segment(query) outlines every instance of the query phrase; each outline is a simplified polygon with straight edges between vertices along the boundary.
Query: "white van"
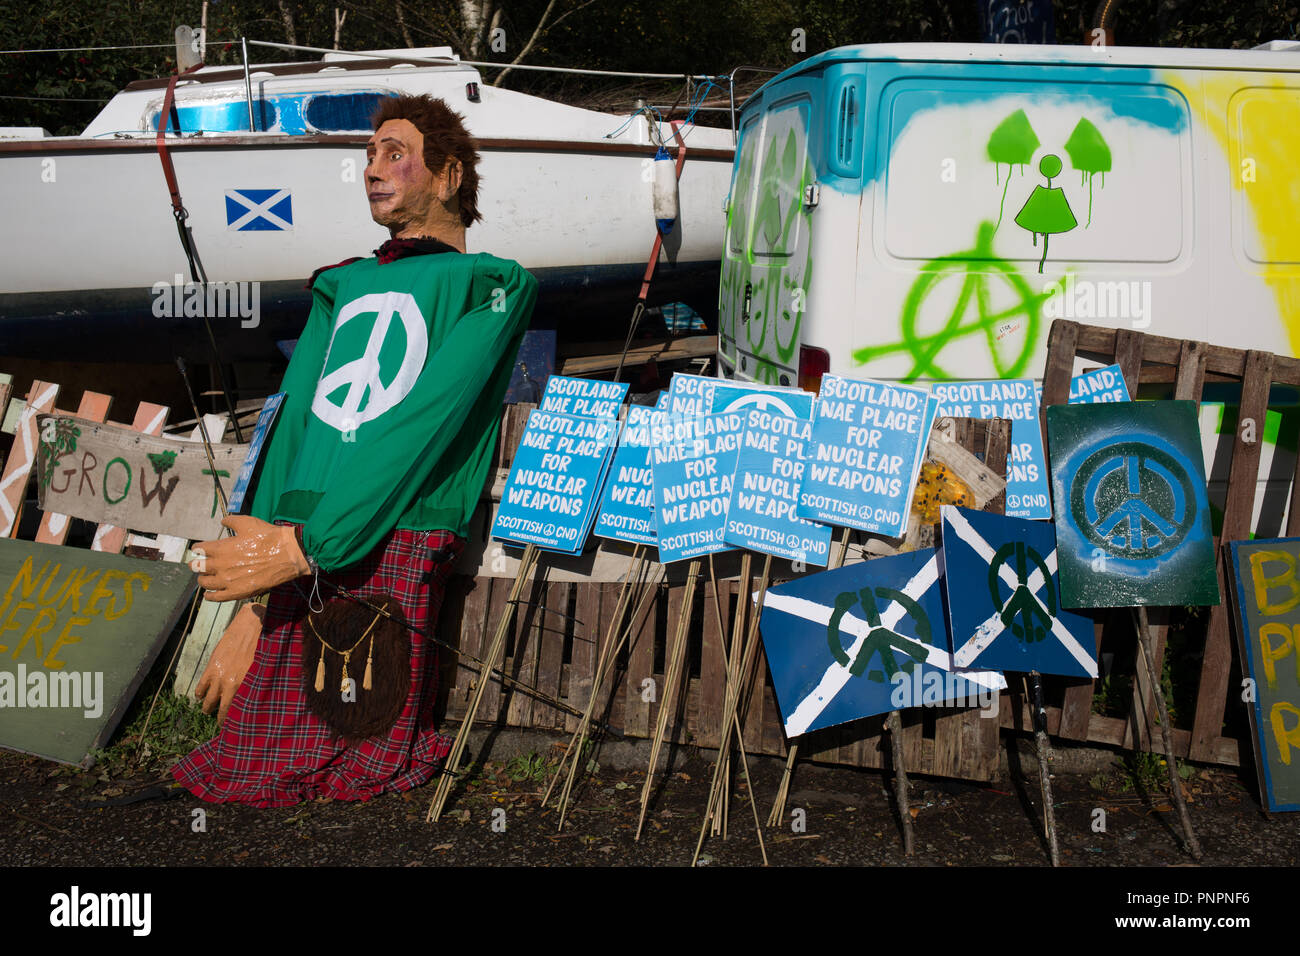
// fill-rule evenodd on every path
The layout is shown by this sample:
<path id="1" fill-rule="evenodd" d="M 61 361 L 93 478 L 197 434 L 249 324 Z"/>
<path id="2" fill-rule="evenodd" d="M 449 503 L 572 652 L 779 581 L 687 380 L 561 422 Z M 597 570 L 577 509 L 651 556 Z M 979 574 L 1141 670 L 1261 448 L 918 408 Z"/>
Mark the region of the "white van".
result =
<path id="1" fill-rule="evenodd" d="M 823 373 L 911 382 L 1041 376 L 1052 317 L 1293 355 L 1300 337 L 1300 42 L 1251 51 L 1070 46 L 932 44 L 852 46 L 825 52 L 781 73 L 747 100 L 739 120 L 719 297 L 719 375 L 815 389 Z"/>

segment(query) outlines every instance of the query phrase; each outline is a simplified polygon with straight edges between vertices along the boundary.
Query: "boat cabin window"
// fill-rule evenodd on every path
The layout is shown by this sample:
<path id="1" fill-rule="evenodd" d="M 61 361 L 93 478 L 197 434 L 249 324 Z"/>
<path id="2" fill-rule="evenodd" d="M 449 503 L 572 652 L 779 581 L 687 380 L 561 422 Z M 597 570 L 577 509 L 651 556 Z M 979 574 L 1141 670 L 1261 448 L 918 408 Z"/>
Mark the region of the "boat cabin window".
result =
<path id="1" fill-rule="evenodd" d="M 332 94 L 318 94 L 308 98 L 304 112 L 306 124 L 322 132 L 371 131 L 371 118 L 387 94 L 371 92 Z"/>
<path id="2" fill-rule="evenodd" d="M 203 132 L 229 132 L 248 131 L 248 108 L 245 100 L 178 105 L 176 110 L 180 120 L 180 132 L 186 133 Z M 273 101 L 259 100 L 253 105 L 258 130 L 270 130 L 278 121 L 278 110 Z M 157 131 L 159 122 L 159 112 L 155 111 L 149 117 L 149 129 Z M 177 132 L 174 121 L 169 118 L 167 132 Z"/>

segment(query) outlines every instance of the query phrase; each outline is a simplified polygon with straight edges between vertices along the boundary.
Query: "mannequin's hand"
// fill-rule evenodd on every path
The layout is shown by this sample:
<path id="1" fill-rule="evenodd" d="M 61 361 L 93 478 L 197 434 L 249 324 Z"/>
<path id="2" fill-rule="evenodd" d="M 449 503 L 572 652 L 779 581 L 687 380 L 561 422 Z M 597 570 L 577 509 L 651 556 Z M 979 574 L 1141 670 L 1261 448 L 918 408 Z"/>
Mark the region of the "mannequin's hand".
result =
<path id="1" fill-rule="evenodd" d="M 232 530 L 236 536 L 197 544 L 192 549 L 196 556 L 190 567 L 199 575 L 197 583 L 207 591 L 204 598 L 215 601 L 227 601 L 259 595 L 280 584 L 308 574 L 310 570 L 291 526 L 274 525 L 250 516 L 229 515 L 222 520 L 222 525 Z"/>
<path id="2" fill-rule="evenodd" d="M 223 723 L 230 704 L 252 663 L 257 642 L 261 632 L 265 608 L 262 604 L 248 604 L 238 610 L 210 657 L 207 665 L 195 689 L 195 696 L 202 699 L 202 711 L 210 715 L 217 708 L 218 724 Z"/>

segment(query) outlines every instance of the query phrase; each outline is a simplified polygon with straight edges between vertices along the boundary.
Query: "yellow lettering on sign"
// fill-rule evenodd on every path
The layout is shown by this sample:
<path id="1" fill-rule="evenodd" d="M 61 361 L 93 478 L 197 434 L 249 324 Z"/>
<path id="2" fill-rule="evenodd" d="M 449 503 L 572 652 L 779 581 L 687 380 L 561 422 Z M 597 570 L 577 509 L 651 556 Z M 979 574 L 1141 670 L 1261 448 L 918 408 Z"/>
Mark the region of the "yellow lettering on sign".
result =
<path id="1" fill-rule="evenodd" d="M 1258 550 L 1250 553 L 1251 574 L 1254 588 L 1255 600 L 1260 615 L 1275 615 L 1285 613 L 1300 605 L 1300 585 L 1295 579 L 1295 557 L 1286 551 Z M 1283 562 L 1286 566 L 1285 570 L 1272 576 L 1264 574 L 1263 565 L 1271 561 Z M 1269 604 L 1269 591 L 1275 588 L 1285 588 L 1289 593 L 1276 604 Z"/>
<path id="2" fill-rule="evenodd" d="M 1272 707 L 1270 713 L 1270 720 L 1280 756 L 1281 761 L 1288 766 L 1291 762 L 1291 747 L 1300 748 L 1300 709 L 1286 702 L 1277 702 Z M 1287 729 L 1284 714 L 1294 715 L 1295 720 L 1291 727 Z"/>
<path id="3" fill-rule="evenodd" d="M 1275 662 L 1295 651 L 1296 639 L 1300 637 L 1300 623 L 1293 628 L 1278 621 L 1260 626 L 1258 634 L 1262 664 L 1267 685 L 1276 690 L 1277 682 Z M 1300 655 L 1297 659 L 1297 679 L 1300 680 Z M 1279 643 L 1273 643 L 1272 637 L 1282 638 Z"/>
<path id="4" fill-rule="evenodd" d="M 151 581 L 151 576 L 142 572 L 133 572 L 126 580 L 123 591 L 123 606 L 121 611 L 116 614 L 105 612 L 104 616 L 106 620 L 116 620 L 130 611 L 133 601 L 132 583 L 139 580 L 142 591 L 147 592 Z"/>
<path id="5" fill-rule="evenodd" d="M 42 663 L 46 667 L 52 669 L 60 669 L 64 667 L 66 662 L 55 659 L 55 655 L 62 647 L 80 642 L 82 638 L 78 635 L 71 635 L 71 630 L 75 627 L 80 627 L 90 623 L 90 617 L 74 616 L 69 618 L 58 638 L 51 648 L 49 654 Z"/>
<path id="6" fill-rule="evenodd" d="M 3 602 L 0 602 L 0 616 L 2 616 L 8 608 L 17 588 L 21 599 L 25 599 L 29 597 L 49 566 L 48 561 L 34 581 L 32 577 L 33 563 L 32 555 L 28 555 L 6 590 Z M 0 651 L 7 649 L 0 645 Z M 0 628 L 1 633 L 4 628 Z"/>
<path id="7" fill-rule="evenodd" d="M 38 659 L 44 655 L 42 636 L 53 628 L 57 619 L 57 611 L 49 607 L 41 609 L 34 617 L 13 653 L 15 659 L 31 639 L 35 638 L 35 654 Z"/>
<path id="8" fill-rule="evenodd" d="M 97 607 L 103 598 L 110 598 L 109 603 L 104 615 L 108 618 L 108 611 L 116 607 L 116 602 L 114 598 L 114 593 L 108 586 L 111 580 L 127 577 L 126 572 L 117 570 L 106 570 L 103 574 L 99 583 L 91 594 L 86 612 L 89 616 L 98 613 Z"/>
<path id="9" fill-rule="evenodd" d="M 22 622 L 14 619 L 18 612 L 25 609 L 30 610 L 35 610 L 35 605 L 30 602 L 19 602 L 13 606 L 3 624 L 0 624 L 0 637 L 8 630 L 16 630 L 22 627 Z M 12 657 L 16 659 L 18 654 L 21 649 L 21 645 L 13 651 Z M 3 649 L 8 650 L 7 646 Z"/>
<path id="10" fill-rule="evenodd" d="M 102 572 L 101 570 L 91 571 L 84 566 L 75 573 L 75 578 L 70 575 L 70 579 L 58 608 L 61 612 L 70 599 L 75 599 L 73 611 L 77 613 L 81 613 L 81 587 L 90 585 Z"/>

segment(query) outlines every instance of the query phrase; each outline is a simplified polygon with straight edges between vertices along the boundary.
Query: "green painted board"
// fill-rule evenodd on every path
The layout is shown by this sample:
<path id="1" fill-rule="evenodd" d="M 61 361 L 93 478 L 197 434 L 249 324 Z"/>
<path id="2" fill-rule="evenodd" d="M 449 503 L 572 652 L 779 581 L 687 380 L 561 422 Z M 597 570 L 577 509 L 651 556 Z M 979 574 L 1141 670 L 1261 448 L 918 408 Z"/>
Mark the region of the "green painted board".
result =
<path id="1" fill-rule="evenodd" d="M 195 576 L 184 564 L 150 561 L 68 547 L 0 538 L 0 746 L 87 768 L 93 762 L 92 751 L 105 745 L 180 616 L 195 586 Z"/>
<path id="2" fill-rule="evenodd" d="M 1195 403 L 1188 400 L 1052 406 L 1046 409 L 1062 603 L 1071 608 L 1151 606 L 1216 605 L 1220 603 L 1205 472 Z"/>

